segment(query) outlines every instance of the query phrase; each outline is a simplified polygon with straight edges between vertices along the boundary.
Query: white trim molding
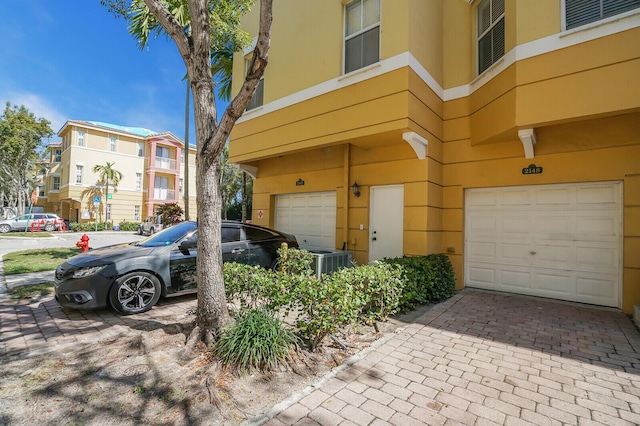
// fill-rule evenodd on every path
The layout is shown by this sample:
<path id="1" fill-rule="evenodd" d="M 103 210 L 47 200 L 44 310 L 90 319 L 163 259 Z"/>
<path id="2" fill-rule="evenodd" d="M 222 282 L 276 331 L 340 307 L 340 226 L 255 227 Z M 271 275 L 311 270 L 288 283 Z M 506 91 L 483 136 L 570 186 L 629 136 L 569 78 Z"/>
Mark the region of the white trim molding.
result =
<path id="1" fill-rule="evenodd" d="M 419 159 L 422 160 L 426 158 L 427 152 L 428 140 L 423 137 L 415 132 L 405 132 L 402 136 L 403 139 L 410 144 Z"/>
<path id="2" fill-rule="evenodd" d="M 536 138 L 535 131 L 532 127 L 528 129 L 523 129 L 518 131 L 518 136 L 521 141 L 524 149 L 525 158 L 530 159 L 534 158 L 535 154 L 534 151 L 534 147 L 536 143 Z"/>
<path id="3" fill-rule="evenodd" d="M 246 165 L 244 164 L 238 164 L 238 165 L 240 169 L 250 175 L 253 179 L 257 179 L 258 168 L 259 167 Z"/>

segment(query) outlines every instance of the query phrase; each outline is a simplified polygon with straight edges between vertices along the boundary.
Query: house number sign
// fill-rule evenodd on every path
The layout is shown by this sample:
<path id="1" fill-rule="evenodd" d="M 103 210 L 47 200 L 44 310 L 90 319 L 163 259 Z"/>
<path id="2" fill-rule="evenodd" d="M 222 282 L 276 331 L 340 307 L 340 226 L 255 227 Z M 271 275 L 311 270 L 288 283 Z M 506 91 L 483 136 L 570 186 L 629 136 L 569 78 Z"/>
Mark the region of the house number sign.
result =
<path id="1" fill-rule="evenodd" d="M 527 167 L 522 169 L 522 174 L 524 175 L 537 174 L 542 174 L 543 172 L 543 167 L 539 166 L 534 165 L 536 164 L 531 164 Z"/>

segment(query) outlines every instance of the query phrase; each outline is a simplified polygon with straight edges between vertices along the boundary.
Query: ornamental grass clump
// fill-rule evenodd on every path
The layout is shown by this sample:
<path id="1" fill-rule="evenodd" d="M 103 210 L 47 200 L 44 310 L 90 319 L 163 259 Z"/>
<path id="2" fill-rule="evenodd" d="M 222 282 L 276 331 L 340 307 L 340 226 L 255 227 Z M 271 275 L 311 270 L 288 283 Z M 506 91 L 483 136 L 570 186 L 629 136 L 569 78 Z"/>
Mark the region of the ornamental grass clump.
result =
<path id="1" fill-rule="evenodd" d="M 240 312 L 235 322 L 223 328 L 213 350 L 214 357 L 225 366 L 240 374 L 247 373 L 254 369 L 262 371 L 272 371 L 287 362 L 291 353 L 298 344 L 298 339 L 293 331 L 266 309 L 247 309 Z"/>

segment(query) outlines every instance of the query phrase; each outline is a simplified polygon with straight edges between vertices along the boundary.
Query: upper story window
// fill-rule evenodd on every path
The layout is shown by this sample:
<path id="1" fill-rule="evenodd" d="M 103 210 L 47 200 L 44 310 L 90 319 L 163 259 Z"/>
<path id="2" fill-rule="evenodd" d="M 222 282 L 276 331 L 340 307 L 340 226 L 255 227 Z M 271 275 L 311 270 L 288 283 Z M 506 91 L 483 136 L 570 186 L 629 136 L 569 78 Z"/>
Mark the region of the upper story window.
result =
<path id="1" fill-rule="evenodd" d="M 85 146 L 85 131 L 83 130 L 79 130 L 78 133 L 77 145 L 80 146 Z"/>
<path id="2" fill-rule="evenodd" d="M 53 158 L 54 157 L 53 161 L 56 162 L 61 162 L 61 150 L 59 149 L 55 149 Z"/>
<path id="3" fill-rule="evenodd" d="M 345 5 L 345 45 L 344 52 L 345 74 L 380 61 L 380 0 L 355 0 Z"/>
<path id="4" fill-rule="evenodd" d="M 141 190 L 142 186 L 142 173 L 138 173 L 140 172 L 136 173 L 136 178 L 135 189 L 137 190 Z"/>
<path id="5" fill-rule="evenodd" d="M 52 182 L 52 190 L 58 191 L 60 188 L 60 177 L 56 176 L 54 176 Z"/>
<path id="6" fill-rule="evenodd" d="M 82 184 L 83 178 L 83 166 L 81 165 L 76 165 L 76 184 Z"/>
<path id="7" fill-rule="evenodd" d="M 504 21 L 505 9 L 504 0 L 483 0 L 479 5 L 477 10 L 478 46 L 478 74 L 482 73 L 498 60 L 505 55 L 505 19 Z"/>
<path id="8" fill-rule="evenodd" d="M 640 8 L 640 0 L 565 0 L 566 30 L 574 28 L 619 14 L 636 8 Z"/>
<path id="9" fill-rule="evenodd" d="M 246 108 L 247 111 L 254 109 L 263 105 L 264 101 L 264 75 L 260 80 L 257 86 L 254 94 L 252 98 L 248 104 Z M 245 68 L 247 72 L 250 64 L 250 56 L 249 59 L 245 59 Z"/>
<path id="10" fill-rule="evenodd" d="M 137 152 L 138 157 L 143 157 L 144 155 L 144 143 L 140 142 L 138 142 L 137 144 L 138 150 L 138 154 Z"/>
<path id="11" fill-rule="evenodd" d="M 117 138 L 114 136 L 110 136 L 109 139 L 109 149 L 111 152 L 115 152 L 116 150 L 116 146 Z"/>
<path id="12" fill-rule="evenodd" d="M 184 164 L 185 160 L 185 153 L 183 149 L 180 154 L 180 160 L 181 164 Z"/>

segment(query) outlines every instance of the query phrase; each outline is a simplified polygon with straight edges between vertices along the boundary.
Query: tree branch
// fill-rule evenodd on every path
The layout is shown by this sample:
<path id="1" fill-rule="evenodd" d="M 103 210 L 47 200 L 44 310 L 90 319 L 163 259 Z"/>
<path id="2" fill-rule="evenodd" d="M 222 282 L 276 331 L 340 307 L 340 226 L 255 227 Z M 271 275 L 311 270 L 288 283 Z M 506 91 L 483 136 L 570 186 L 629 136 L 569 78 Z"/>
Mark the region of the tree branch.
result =
<path id="1" fill-rule="evenodd" d="M 190 61 L 192 50 L 190 44 L 190 40 L 184 29 L 162 2 L 159 0 L 144 0 L 146 5 L 175 42 L 182 57 L 186 64 Z M 190 8 L 192 2 L 189 2 Z"/>

